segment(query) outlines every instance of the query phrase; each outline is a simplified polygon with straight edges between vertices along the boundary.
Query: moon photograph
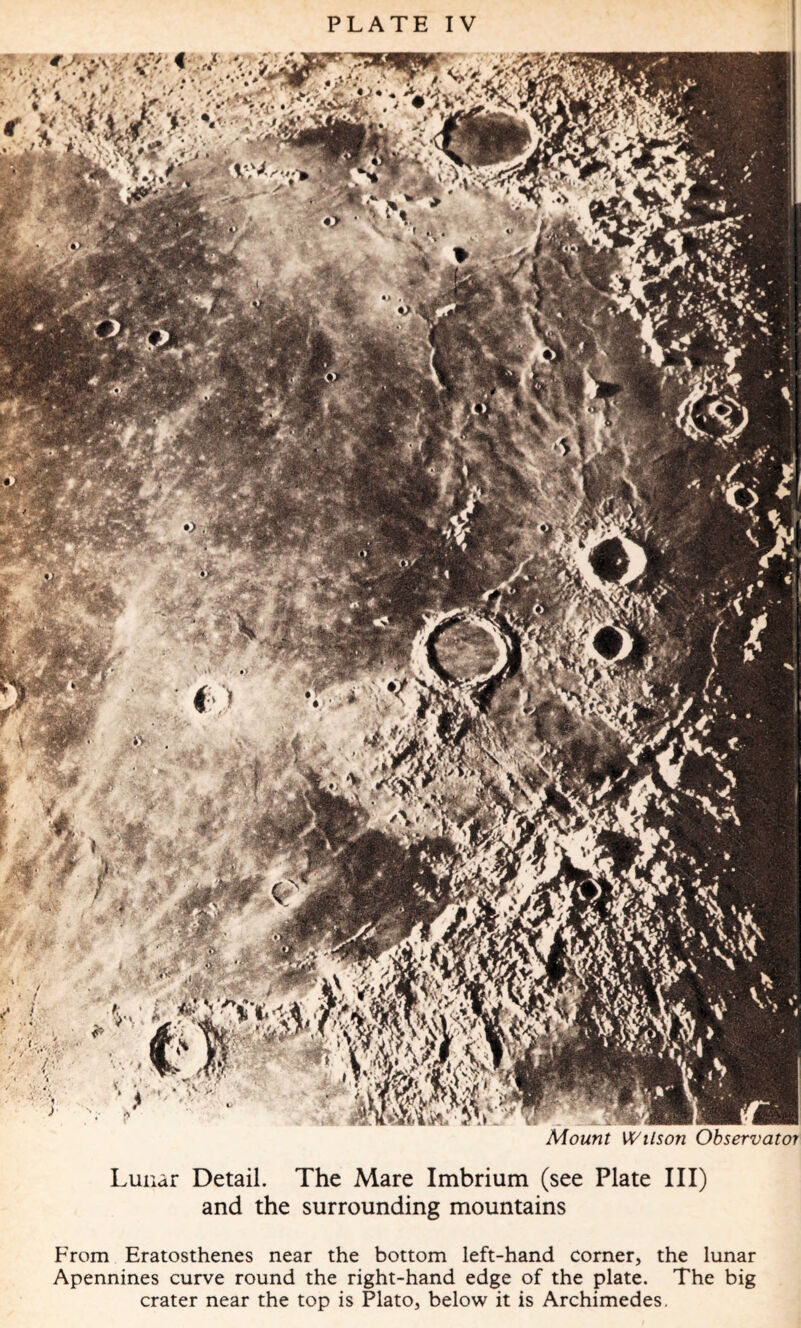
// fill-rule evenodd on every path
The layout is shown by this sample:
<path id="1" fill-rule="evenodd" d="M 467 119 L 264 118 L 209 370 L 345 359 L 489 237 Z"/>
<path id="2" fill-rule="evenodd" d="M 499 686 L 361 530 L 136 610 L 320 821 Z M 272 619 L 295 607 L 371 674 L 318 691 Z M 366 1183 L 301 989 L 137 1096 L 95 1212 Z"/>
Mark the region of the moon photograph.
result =
<path id="1" fill-rule="evenodd" d="M 794 790 L 788 62 L 782 55 L 165 54 L 0 57 L 2 636 L 0 642 L 3 923 L 1 1058 L 5 1097 L 31 1111 L 127 1119 L 134 1113 L 217 1120 L 241 1109 L 270 1124 L 377 1125 L 760 1123 L 796 1120 L 796 886 Z"/>

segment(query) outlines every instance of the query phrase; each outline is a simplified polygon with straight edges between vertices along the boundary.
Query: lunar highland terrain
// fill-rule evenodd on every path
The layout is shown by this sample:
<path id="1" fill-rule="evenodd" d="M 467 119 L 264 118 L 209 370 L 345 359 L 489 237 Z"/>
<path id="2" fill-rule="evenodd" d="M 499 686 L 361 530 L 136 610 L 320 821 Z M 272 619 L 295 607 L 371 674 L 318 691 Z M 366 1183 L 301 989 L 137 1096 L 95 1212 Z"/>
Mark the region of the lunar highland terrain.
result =
<path id="1" fill-rule="evenodd" d="M 169 1110 L 213 1119 L 243 1107 L 274 1123 L 763 1122 L 795 1120 L 795 899 L 785 58 L 775 56 L 185 55 L 4 57 L 0 68 L 2 501 L 3 1079 L 7 1099 L 52 1113 L 74 1108 L 95 1116 Z"/>

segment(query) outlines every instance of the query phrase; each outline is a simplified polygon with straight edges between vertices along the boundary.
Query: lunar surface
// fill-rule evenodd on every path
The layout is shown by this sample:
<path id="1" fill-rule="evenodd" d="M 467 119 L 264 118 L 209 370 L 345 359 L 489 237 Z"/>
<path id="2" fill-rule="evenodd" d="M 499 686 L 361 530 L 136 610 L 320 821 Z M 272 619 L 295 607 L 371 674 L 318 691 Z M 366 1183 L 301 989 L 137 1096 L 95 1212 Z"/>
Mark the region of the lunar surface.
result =
<path id="1" fill-rule="evenodd" d="M 795 1120 L 795 919 L 785 59 L 774 56 L 174 56 L 4 58 L 2 70 L 2 501 L 3 1081 L 7 1098 L 33 1109 L 124 1115 L 165 1109 L 212 1119 L 244 1107 L 278 1123 L 759 1122 Z"/>

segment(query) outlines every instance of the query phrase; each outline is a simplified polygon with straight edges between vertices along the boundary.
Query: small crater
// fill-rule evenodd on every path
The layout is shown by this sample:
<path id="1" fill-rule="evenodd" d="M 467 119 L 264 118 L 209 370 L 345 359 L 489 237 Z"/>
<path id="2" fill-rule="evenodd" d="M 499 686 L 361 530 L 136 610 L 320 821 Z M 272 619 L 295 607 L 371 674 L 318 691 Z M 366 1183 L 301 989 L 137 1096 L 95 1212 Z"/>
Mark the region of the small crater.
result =
<path id="1" fill-rule="evenodd" d="M 577 884 L 575 892 L 577 898 L 581 903 L 586 904 L 592 903 L 600 899 L 603 893 L 603 886 L 597 881 L 589 877 L 582 880 Z"/>
<path id="2" fill-rule="evenodd" d="M 170 338 L 169 332 L 164 329 L 160 328 L 151 330 L 147 337 L 148 345 L 153 348 L 161 348 L 169 342 Z"/>
<path id="3" fill-rule="evenodd" d="M 583 570 L 590 573 L 592 579 L 605 584 L 614 584 L 627 585 L 639 578 L 647 567 L 647 556 L 643 546 L 619 534 L 612 534 L 598 539 L 579 557 L 584 566 Z"/>
<path id="4" fill-rule="evenodd" d="M 719 441 L 732 441 L 742 433 L 748 421 L 747 409 L 731 395 L 698 389 L 681 405 L 677 421 L 689 436 L 699 441 L 709 438 Z"/>
<path id="5" fill-rule="evenodd" d="M 0 712 L 10 710 L 17 704 L 19 697 L 18 691 L 12 682 L 0 681 Z"/>
<path id="6" fill-rule="evenodd" d="M 411 100 L 411 105 L 416 109 L 420 109 L 425 105 L 425 101 L 422 95 L 418 94 L 413 96 Z"/>
<path id="7" fill-rule="evenodd" d="M 185 521 L 182 528 L 185 533 L 193 533 L 196 527 L 194 522 L 190 521 Z"/>
<path id="8" fill-rule="evenodd" d="M 468 259 L 469 255 L 467 250 L 460 246 L 455 246 L 451 251 L 451 255 L 455 263 L 459 265 L 463 264 Z"/>
<path id="9" fill-rule="evenodd" d="M 337 381 L 338 376 L 334 371 L 330 371 L 325 374 L 325 383 L 331 384 Z"/>
<path id="10" fill-rule="evenodd" d="M 101 339 L 109 339 L 117 336 L 122 328 L 118 320 L 106 318 L 96 324 L 94 330 L 97 337 Z"/>
<path id="11" fill-rule="evenodd" d="M 714 436 L 730 436 L 742 423 L 743 413 L 738 403 L 731 398 L 717 397 L 709 397 L 697 402 L 692 411 L 692 418 L 697 427 Z"/>
<path id="12" fill-rule="evenodd" d="M 590 643 L 590 651 L 593 656 L 604 663 L 620 662 L 625 659 L 631 654 L 633 647 L 633 640 L 630 634 L 626 629 L 610 624 L 604 624 L 594 630 Z"/>
<path id="13" fill-rule="evenodd" d="M 4 477 L 3 482 L 4 487 L 13 487 L 16 482 L 15 476 L 9 475 Z"/>
<path id="14" fill-rule="evenodd" d="M 275 882 L 271 889 L 271 893 L 272 897 L 276 903 L 284 907 L 288 906 L 291 901 L 299 894 L 299 888 L 295 882 L 288 878 L 284 878 Z"/>
<path id="15" fill-rule="evenodd" d="M 504 164 L 520 158 L 530 149 L 532 142 L 531 131 L 525 121 L 502 112 L 473 112 L 465 115 L 451 117 L 444 125 L 441 136 L 442 149 L 459 164 L 471 167 L 484 167 Z"/>
<path id="16" fill-rule="evenodd" d="M 753 509 L 756 505 L 758 500 L 757 495 L 753 490 L 746 486 L 738 483 L 730 486 L 726 491 L 726 499 L 730 506 L 741 511 L 747 511 Z"/>
<path id="17" fill-rule="evenodd" d="M 195 712 L 204 718 L 211 718 L 219 716 L 227 710 L 230 703 L 230 693 L 223 685 L 213 682 L 205 682 L 193 689 L 192 700 L 192 705 Z"/>
<path id="18" fill-rule="evenodd" d="M 150 1043 L 150 1060 L 159 1074 L 164 1077 L 191 1078 L 207 1068 L 212 1057 L 212 1049 L 207 1032 L 201 1025 L 193 1020 L 183 1018 L 160 1025 Z"/>
<path id="19" fill-rule="evenodd" d="M 330 215 L 323 218 L 322 223 L 324 227 L 331 228 L 336 226 L 338 219 L 334 216 Z"/>

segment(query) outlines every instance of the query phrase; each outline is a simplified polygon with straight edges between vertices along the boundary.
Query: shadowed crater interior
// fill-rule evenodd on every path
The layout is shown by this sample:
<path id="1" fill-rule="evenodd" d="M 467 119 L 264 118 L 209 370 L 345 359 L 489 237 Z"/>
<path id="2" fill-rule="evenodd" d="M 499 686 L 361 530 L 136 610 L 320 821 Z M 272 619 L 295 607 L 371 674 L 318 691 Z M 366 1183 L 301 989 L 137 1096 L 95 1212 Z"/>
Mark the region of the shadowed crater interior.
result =
<path id="1" fill-rule="evenodd" d="M 744 422 L 745 414 L 743 408 L 733 398 L 709 394 L 701 397 L 692 407 L 691 416 L 694 424 L 702 432 L 714 438 L 724 438 L 736 434 L 741 428 Z"/>
<path id="2" fill-rule="evenodd" d="M 207 1066 L 211 1057 L 211 1049 L 207 1033 L 201 1025 L 188 1018 L 164 1023 L 156 1032 L 150 1043 L 150 1060 L 160 1075 L 187 1079 L 192 1077 Z"/>
<path id="3" fill-rule="evenodd" d="M 602 541 L 594 547 L 589 556 L 589 561 L 596 576 L 603 581 L 618 582 L 622 580 L 629 567 L 629 559 L 625 549 L 620 539 L 613 537 Z"/>
<path id="4" fill-rule="evenodd" d="M 596 656 L 605 662 L 612 662 L 626 658 L 631 653 L 632 645 L 632 640 L 628 632 L 611 624 L 605 624 L 596 630 L 592 639 L 592 648 Z"/>

